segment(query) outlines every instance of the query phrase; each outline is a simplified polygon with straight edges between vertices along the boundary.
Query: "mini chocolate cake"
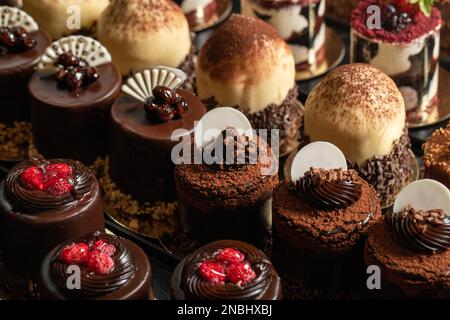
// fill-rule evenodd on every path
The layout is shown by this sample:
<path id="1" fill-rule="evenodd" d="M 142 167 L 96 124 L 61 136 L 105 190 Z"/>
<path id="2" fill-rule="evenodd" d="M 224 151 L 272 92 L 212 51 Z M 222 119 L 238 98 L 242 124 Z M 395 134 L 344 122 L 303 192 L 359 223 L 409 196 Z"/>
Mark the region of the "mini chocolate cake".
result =
<path id="1" fill-rule="evenodd" d="M 390 1 L 374 0 L 365 0 L 360 2 L 358 6 L 353 12 L 352 17 L 351 40 L 351 62 L 357 62 L 368 63 L 380 69 L 393 78 L 404 98 L 408 121 L 413 124 L 418 124 L 435 122 L 438 118 L 439 41 L 441 24 L 441 14 L 437 8 L 430 9 L 429 16 L 420 10 L 418 4 L 413 5 L 406 1 L 394 0 Z M 379 5 L 382 9 L 381 28 L 369 28 L 372 13 L 366 13 L 369 5 Z"/>
<path id="2" fill-rule="evenodd" d="M 363 268 L 363 243 L 367 233 L 371 227 L 381 216 L 380 204 L 374 189 L 353 170 L 333 169 L 329 170 L 312 168 L 301 178 L 293 182 L 283 182 L 274 194 L 273 213 L 274 242 L 273 255 L 273 261 L 280 273 L 288 279 L 295 282 L 299 281 L 315 287 L 327 290 L 350 288 L 357 285 Z"/>
<path id="3" fill-rule="evenodd" d="M 280 154 L 286 154 L 297 146 L 297 140 L 303 109 L 301 103 L 297 100 L 298 92 L 295 83 L 295 61 L 291 50 L 271 25 L 258 19 L 234 14 L 217 29 L 202 48 L 198 58 L 196 78 L 197 91 L 200 98 L 211 108 L 218 106 L 234 106 L 246 114 L 255 129 L 278 129 L 280 140 Z"/>
<path id="4" fill-rule="evenodd" d="M 113 235 L 96 232 L 79 237 L 75 240 L 66 241 L 55 248 L 47 255 L 42 264 L 41 273 L 40 293 L 43 299 L 60 300 L 146 300 L 153 299 L 152 280 L 152 273 L 150 264 L 144 251 L 131 241 Z M 74 267 L 78 267 L 80 271 L 80 287 L 68 288 L 69 278 L 75 271 Z"/>
<path id="5" fill-rule="evenodd" d="M 188 79 L 184 84 L 183 89 L 193 90 L 193 85 L 195 73 L 195 49 L 192 42 L 187 19 L 182 10 L 175 2 L 164 0 L 112 0 L 99 19 L 98 28 L 98 38 L 108 49 L 111 53 L 113 62 L 124 76 L 153 66 L 167 66 L 181 69 L 188 75 Z"/>
<path id="6" fill-rule="evenodd" d="M 104 229 L 104 223 L 101 196 L 96 178 L 86 167 L 77 161 L 57 159 L 53 160 L 42 160 L 32 159 L 19 164 L 11 170 L 6 179 L 0 185 L 0 245 L 2 256 L 9 267 L 13 270 L 21 272 L 33 273 L 37 271 L 45 255 L 55 246 L 61 242 L 77 237 L 86 233 Z"/>
<path id="7" fill-rule="evenodd" d="M 26 0 L 23 4 L 23 9 L 33 16 L 43 29 L 48 32 L 55 41 L 61 37 L 76 34 L 82 34 L 91 36 L 95 36 L 95 30 L 97 21 L 100 15 L 109 4 L 109 0 L 48 0 L 34 0 L 30 1 Z M 81 25 L 77 25 L 77 19 L 75 16 L 78 12 Z"/>
<path id="8" fill-rule="evenodd" d="M 246 0 L 243 12 L 248 15 L 253 16 L 265 21 L 274 26 L 280 35 L 289 45 L 294 55 L 297 74 L 295 79 L 300 80 L 305 73 L 312 74 L 322 71 L 327 67 L 326 63 L 325 48 L 326 33 L 325 16 L 325 0 L 291 0 L 287 1 L 267 0 Z"/>
<path id="9" fill-rule="evenodd" d="M 435 131 L 427 140 L 423 146 L 424 154 L 424 176 L 439 181 L 445 185 L 450 189 L 450 121 L 445 128 L 441 128 Z"/>
<path id="10" fill-rule="evenodd" d="M 80 36 L 72 36 L 58 40 L 52 44 L 42 58 L 38 71 L 32 77 L 29 84 L 29 90 L 31 98 L 31 115 L 34 143 L 38 151 L 46 157 L 61 157 L 77 159 L 87 164 L 92 164 L 98 156 L 104 156 L 107 151 L 107 127 L 111 106 L 119 94 L 121 83 L 121 77 L 115 66 L 110 63 L 111 57 L 104 47 L 92 38 Z"/>
<path id="11" fill-rule="evenodd" d="M 196 28 L 202 25 L 210 25 L 219 18 L 217 14 L 218 3 L 217 0 L 181 0 L 181 7 L 187 18 L 190 28 Z"/>
<path id="12" fill-rule="evenodd" d="M 172 298 L 176 300 L 282 300 L 282 294 L 281 281 L 276 271 L 265 254 L 251 245 L 243 242 L 230 240 L 220 240 L 204 246 L 196 250 L 180 262 L 174 272 L 171 282 Z"/>

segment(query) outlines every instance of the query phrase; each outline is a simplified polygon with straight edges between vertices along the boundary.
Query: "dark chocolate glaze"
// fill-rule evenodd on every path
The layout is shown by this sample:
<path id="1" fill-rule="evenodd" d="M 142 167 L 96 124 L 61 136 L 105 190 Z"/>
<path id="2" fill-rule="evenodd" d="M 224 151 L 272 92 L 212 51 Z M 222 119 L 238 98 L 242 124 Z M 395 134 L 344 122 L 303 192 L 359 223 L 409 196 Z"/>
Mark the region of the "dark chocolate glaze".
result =
<path id="1" fill-rule="evenodd" d="M 30 37 L 36 41 L 36 45 L 31 49 L 18 53 L 9 53 L 4 55 L 0 55 L 0 99 L 1 103 L 0 112 L 0 123 L 12 124 L 15 121 L 27 121 L 30 117 L 29 104 L 27 90 L 28 82 L 31 76 L 35 72 L 35 68 L 45 50 L 51 43 L 50 37 L 43 31 L 40 30 L 35 32 L 30 32 Z"/>
<path id="2" fill-rule="evenodd" d="M 194 122 L 199 120 L 206 113 L 206 109 L 199 99 L 190 92 L 183 90 L 177 91 L 188 102 L 189 110 L 180 118 L 164 123 L 150 123 L 147 117 L 142 103 L 129 96 L 121 96 L 114 104 L 112 108 L 111 135 L 111 142 L 109 152 L 110 163 L 109 168 L 111 178 L 124 193 L 130 194 L 137 200 L 142 202 L 163 201 L 175 201 L 176 195 L 173 174 L 174 166 L 171 156 L 172 148 L 181 141 L 181 137 L 190 141 L 194 128 Z M 186 130 L 183 134 L 178 136 L 178 140 L 171 142 L 171 134 L 178 129 Z"/>
<path id="3" fill-rule="evenodd" d="M 175 270 L 171 280 L 172 298 L 176 300 L 277 300 L 281 300 L 282 296 L 281 282 L 276 271 L 264 253 L 253 246 L 244 242 L 229 240 L 222 240 L 208 244 L 198 249 L 181 261 Z M 197 272 L 198 263 L 212 258 L 217 254 L 219 250 L 225 248 L 233 248 L 243 253 L 246 259 L 251 265 L 256 274 L 256 278 L 246 285 L 241 287 L 234 284 L 216 285 L 212 284 L 201 279 Z"/>
<path id="4" fill-rule="evenodd" d="M 31 97 L 31 115 L 34 143 L 40 153 L 48 158 L 55 157 L 73 158 L 87 164 L 92 164 L 98 156 L 106 156 L 107 144 L 107 127 L 111 106 L 119 94 L 121 83 L 121 76 L 114 65 L 110 63 L 96 67 L 100 78 L 95 82 L 77 93 L 59 88 L 53 73 L 40 71 L 33 75 L 29 84 L 29 90 Z"/>

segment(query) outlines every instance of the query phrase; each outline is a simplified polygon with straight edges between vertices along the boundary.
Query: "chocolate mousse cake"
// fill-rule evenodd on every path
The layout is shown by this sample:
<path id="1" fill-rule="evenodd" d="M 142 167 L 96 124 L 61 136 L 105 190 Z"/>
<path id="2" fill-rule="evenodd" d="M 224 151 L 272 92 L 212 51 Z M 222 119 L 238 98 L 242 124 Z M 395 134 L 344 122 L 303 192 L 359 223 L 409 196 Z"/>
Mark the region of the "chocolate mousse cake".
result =
<path id="1" fill-rule="evenodd" d="M 243 242 L 231 240 L 220 240 L 201 247 L 190 254 L 179 263 L 172 276 L 171 285 L 172 298 L 176 300 L 282 300 L 282 290 L 281 281 L 275 269 L 265 254 L 253 246 Z"/>
<path id="2" fill-rule="evenodd" d="M 108 49 L 111 53 L 113 62 L 124 76 L 150 67 L 161 66 L 167 66 L 181 69 L 189 76 L 184 84 L 183 89 L 192 90 L 195 73 L 195 48 L 192 43 L 187 19 L 182 10 L 175 2 L 164 0 L 112 0 L 100 18 L 98 25 L 98 38 Z"/>
<path id="3" fill-rule="evenodd" d="M 31 118 L 34 144 L 40 154 L 48 158 L 53 157 L 63 157 L 79 160 L 86 164 L 92 164 L 98 156 L 104 156 L 107 151 L 107 127 L 111 106 L 120 93 L 121 76 L 116 67 L 111 63 L 111 57 L 105 47 L 92 38 L 81 36 L 70 36 L 54 42 L 47 50 L 38 66 L 38 70 L 32 77 L 29 83 L 29 91 L 31 98 Z"/>
<path id="4" fill-rule="evenodd" d="M 382 207 L 391 205 L 396 195 L 413 177 L 410 143 L 405 123 L 405 112 L 404 101 L 400 92 L 391 78 L 375 67 L 365 64 L 350 64 L 339 67 L 327 75 L 312 91 L 305 104 L 304 125 L 302 139 L 307 142 L 324 141 L 333 143 L 343 152 L 350 164 L 350 168 L 356 169 L 361 177 L 373 185 L 381 201 Z"/>
<path id="5" fill-rule="evenodd" d="M 445 185 L 450 189 L 450 121 L 446 126 L 435 131 L 427 140 L 423 146 L 424 154 L 423 162 L 424 162 L 424 177 L 439 181 Z"/>
<path id="6" fill-rule="evenodd" d="M 210 25 L 216 21 L 219 18 L 217 12 L 218 6 L 219 4 L 217 0 L 181 0 L 181 7 L 186 16 L 188 20 L 189 25 L 191 29 L 195 29 L 200 26 L 205 25 L 205 26 Z"/>
<path id="7" fill-rule="evenodd" d="M 104 220 L 100 190 L 95 176 L 83 165 L 77 161 L 60 159 L 48 160 L 31 159 L 17 165 L 10 171 L 7 177 L 0 185 L 0 249 L 6 265 L 14 271 L 30 273 L 37 272 L 44 257 L 50 250 L 63 241 L 78 237 L 86 233 L 104 229 Z"/>
<path id="8" fill-rule="evenodd" d="M 82 34 L 91 36 L 95 36 L 95 31 L 98 18 L 103 11 L 109 4 L 109 0 L 34 0 L 30 1 L 26 0 L 23 4 L 23 9 L 33 16 L 43 29 L 48 32 L 55 41 L 61 37 L 76 34 Z"/>
<path id="9" fill-rule="evenodd" d="M 300 80 L 307 75 L 314 74 L 324 71 L 327 67 L 325 51 L 326 32 L 325 17 L 325 0 L 291 0 L 287 1 L 271 0 L 247 0 L 243 12 L 248 15 L 253 16 L 265 21 L 274 26 L 280 35 L 289 45 L 294 55 L 296 68 L 296 79 Z"/>
<path id="10" fill-rule="evenodd" d="M 298 91 L 295 82 L 295 61 L 291 50 L 270 24 L 258 19 L 234 14 L 217 29 L 201 49 L 199 54 L 196 72 L 196 86 L 199 97 L 210 107 L 233 106 L 245 113 L 255 129 L 278 129 L 280 141 L 280 154 L 286 154 L 297 146 L 298 133 L 300 126 L 303 108 L 298 99 Z"/>
<path id="11" fill-rule="evenodd" d="M 70 241 L 65 241 L 50 252 L 43 261 L 41 269 L 41 282 L 39 288 L 42 299 L 61 300 L 146 300 L 153 299 L 152 280 L 152 273 L 150 264 L 144 251 L 131 241 L 109 234 L 96 232 L 87 234 Z M 79 287 L 68 288 L 69 277 L 74 274 L 77 266 L 80 273 Z"/>
<path id="12" fill-rule="evenodd" d="M 206 113 L 206 109 L 199 99 L 190 92 L 179 88 L 187 77 L 181 70 L 163 67 L 150 69 L 136 74 L 124 85 L 123 92 L 132 94 L 124 95 L 117 99 L 112 108 L 111 141 L 115 141 L 109 145 L 109 175 L 123 193 L 129 194 L 140 203 L 162 201 L 174 201 L 176 197 L 174 178 L 174 164 L 171 158 L 172 149 L 183 139 L 189 139 L 193 133 L 195 124 Z M 158 79 L 163 77 L 170 78 L 167 73 L 171 74 L 178 82 L 168 82 L 158 86 L 144 85 L 141 92 L 149 92 L 143 96 L 136 96 L 133 87 L 133 83 L 138 83 L 139 78 L 152 77 L 151 83 L 161 83 Z"/>
<path id="13" fill-rule="evenodd" d="M 362 0 L 352 14 L 351 43 L 351 62 L 357 62 L 368 63 L 380 69 L 393 78 L 404 98 L 408 121 L 414 125 L 436 122 L 439 117 L 438 110 L 438 91 L 441 15 L 438 9 L 421 3 L 412 4 L 407 0 Z M 367 7 L 377 4 L 382 10 L 380 26 L 373 26 L 373 13 L 367 12 Z"/>

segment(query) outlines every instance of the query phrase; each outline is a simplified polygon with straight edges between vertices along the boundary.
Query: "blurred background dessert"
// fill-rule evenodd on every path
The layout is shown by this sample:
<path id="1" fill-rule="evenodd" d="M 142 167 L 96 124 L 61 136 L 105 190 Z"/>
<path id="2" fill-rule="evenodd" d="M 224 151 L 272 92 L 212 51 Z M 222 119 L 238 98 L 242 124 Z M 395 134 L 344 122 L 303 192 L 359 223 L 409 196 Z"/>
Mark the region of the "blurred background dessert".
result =
<path id="1" fill-rule="evenodd" d="M 181 7 L 183 11 L 187 17 L 189 23 L 190 29 L 195 28 L 201 25 L 208 25 L 212 23 L 219 18 L 217 12 L 218 0 L 183 0 L 181 3 Z"/>
<path id="2" fill-rule="evenodd" d="M 440 128 L 433 132 L 433 134 L 428 138 L 423 146 L 424 156 L 423 160 L 424 166 L 424 176 L 439 181 L 445 185 L 450 189 L 450 121 L 446 127 Z"/>
<path id="3" fill-rule="evenodd" d="M 0 5 L 3 6 L 10 6 L 21 7 L 23 5 L 23 1 L 21 0 L 0 0 Z"/>
<path id="4" fill-rule="evenodd" d="M 326 16 L 337 20 L 344 23 L 349 24 L 351 19 L 351 15 L 352 11 L 357 5 L 360 0 L 326 0 Z"/>
<path id="5" fill-rule="evenodd" d="M 446 0 L 441 0 L 437 5 L 437 6 L 441 11 L 442 18 L 442 22 L 441 39 L 440 38 L 441 46 L 441 52 L 442 52 L 444 56 L 450 56 L 450 1 Z"/>

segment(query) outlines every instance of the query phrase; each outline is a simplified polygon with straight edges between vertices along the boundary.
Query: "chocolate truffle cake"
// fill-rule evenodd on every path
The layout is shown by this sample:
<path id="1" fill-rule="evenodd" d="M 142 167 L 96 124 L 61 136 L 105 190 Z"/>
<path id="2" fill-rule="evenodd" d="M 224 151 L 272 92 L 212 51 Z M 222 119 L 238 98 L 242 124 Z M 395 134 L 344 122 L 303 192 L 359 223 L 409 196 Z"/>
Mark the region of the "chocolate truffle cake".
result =
<path id="1" fill-rule="evenodd" d="M 280 35 L 289 45 L 294 55 L 296 68 L 296 79 L 300 80 L 307 75 L 314 74 L 324 71 L 327 66 L 325 52 L 326 29 L 325 20 L 325 0 L 292 0 L 288 1 L 268 0 L 246 0 L 243 12 L 248 15 L 256 17 L 265 21 L 274 26 Z"/>
<path id="2" fill-rule="evenodd" d="M 146 255 L 141 248 L 129 240 L 108 234 L 95 232 L 67 241 L 59 245 L 48 254 L 44 260 L 41 269 L 41 277 L 40 292 L 43 299 L 60 300 L 144 300 L 153 299 L 151 266 Z M 80 269 L 80 279 L 79 288 L 68 288 L 69 277 L 74 274 L 75 266 Z"/>
<path id="3" fill-rule="evenodd" d="M 109 0 L 34 0 L 30 1 L 24 1 L 23 6 L 24 10 L 33 16 L 43 29 L 48 32 L 53 39 L 56 40 L 64 36 L 68 36 L 74 34 L 82 34 L 91 36 L 95 36 L 95 30 L 97 21 L 100 15 L 109 4 Z"/>
<path id="4" fill-rule="evenodd" d="M 32 159 L 19 164 L 11 170 L 6 179 L 0 185 L 0 246 L 5 263 L 14 271 L 32 273 L 37 271 L 45 255 L 55 246 L 61 242 L 80 236 L 86 233 L 104 229 L 103 211 L 100 191 L 96 178 L 86 167 L 77 161 L 60 159 L 50 160 L 42 160 Z"/>
<path id="5" fill-rule="evenodd" d="M 450 189 L 450 121 L 445 128 L 441 128 L 435 131 L 427 140 L 423 146 L 424 154 L 424 176 L 439 181 L 445 185 Z"/>
<path id="6" fill-rule="evenodd" d="M 194 29 L 202 25 L 210 25 L 219 18 L 217 14 L 218 2 L 217 0 L 181 0 L 181 7 L 187 18 L 190 28 Z"/>
<path id="7" fill-rule="evenodd" d="M 439 117 L 438 112 L 439 47 L 441 21 L 441 15 L 436 7 L 425 13 L 420 10 L 418 4 L 413 5 L 406 0 L 393 0 L 389 1 L 375 0 L 365 0 L 360 2 L 358 6 L 353 12 L 352 17 L 351 40 L 351 61 L 369 63 L 380 69 L 393 78 L 404 98 L 408 121 L 412 124 L 434 123 Z M 382 9 L 381 26 L 373 29 L 369 28 L 372 13 L 367 13 L 367 8 L 372 5 L 378 5 Z"/>
<path id="8" fill-rule="evenodd" d="M 123 75 L 127 75 L 131 72 L 137 72 L 149 67 L 162 66 L 174 67 L 181 69 L 188 75 L 188 79 L 185 83 L 183 89 L 192 90 L 195 73 L 194 55 L 195 49 L 191 42 L 191 37 L 187 19 L 180 7 L 175 2 L 164 0 L 112 0 L 100 18 L 98 25 L 98 38 L 108 49 L 111 53 L 114 63 Z"/>
<path id="9" fill-rule="evenodd" d="M 302 115 L 302 105 L 297 101 L 298 93 L 295 83 L 295 64 L 293 54 L 289 47 L 280 37 L 272 26 L 258 19 L 234 14 L 217 29 L 202 48 L 199 55 L 196 72 L 196 83 L 199 97 L 207 103 L 209 107 L 224 106 L 234 106 L 246 114 L 255 129 L 278 129 L 280 138 L 280 153 L 284 154 L 296 147 L 298 134 Z"/>
<path id="10" fill-rule="evenodd" d="M 199 121 L 205 113 L 206 109 L 199 99 L 190 92 L 179 89 L 186 77 L 181 70 L 163 67 L 144 70 L 144 72 L 135 74 L 124 87 L 123 91 L 132 95 L 123 95 L 113 104 L 112 111 L 111 140 L 109 155 L 109 173 L 111 178 L 123 192 L 130 195 L 141 203 L 160 201 L 174 201 L 176 197 L 174 178 L 174 166 L 171 156 L 172 148 L 183 139 L 188 139 L 193 134 L 195 121 Z M 139 77 L 145 78 L 152 77 L 150 82 L 155 84 L 162 83 L 162 86 L 144 85 L 141 92 L 148 92 L 148 95 L 140 96 L 135 94 L 140 91 L 133 89 L 133 83 L 137 85 Z M 165 83 L 158 80 L 162 78 L 179 80 Z M 175 132 L 174 141 L 171 137 Z"/>
<path id="11" fill-rule="evenodd" d="M 230 240 L 222 240 L 211 243 L 200 248 L 189 255 L 179 263 L 172 277 L 171 285 L 172 289 L 172 298 L 176 300 L 282 300 L 281 282 L 276 271 L 264 253 L 247 243 Z"/>
<path id="12" fill-rule="evenodd" d="M 63 157 L 76 159 L 88 164 L 92 164 L 98 156 L 106 155 L 107 135 L 107 127 L 111 106 L 119 94 L 121 83 L 121 77 L 115 66 L 111 62 L 111 57 L 106 49 L 98 42 L 92 38 L 81 36 L 70 36 L 59 40 L 53 43 L 44 54 L 38 67 L 38 71 L 32 77 L 29 84 L 29 91 L 31 98 L 31 115 L 34 143 L 39 152 L 46 157 Z"/>
<path id="13" fill-rule="evenodd" d="M 307 141 L 328 141 L 340 148 L 350 163 L 350 167 L 356 169 L 363 178 L 375 187 L 383 207 L 392 204 L 395 196 L 412 178 L 410 142 L 405 124 L 405 111 L 403 98 L 392 79 L 375 67 L 364 64 L 351 64 L 342 66 L 328 74 L 313 90 L 305 103 L 304 132 L 303 138 Z"/>
<path id="14" fill-rule="evenodd" d="M 349 288 L 358 284 L 363 267 L 363 242 L 372 225 L 381 218 L 381 207 L 374 188 L 358 175 L 355 170 L 346 168 L 345 157 L 341 154 L 341 165 L 327 166 L 319 161 L 309 161 L 313 150 L 318 157 L 326 158 L 324 162 L 335 157 L 322 147 L 324 144 L 328 148 L 329 143 L 319 142 L 308 145 L 298 153 L 292 167 L 303 165 L 305 172 L 298 178 L 293 176 L 291 181 L 282 183 L 274 194 L 273 211 L 273 229 L 274 237 L 273 260 L 281 275 L 294 282 L 301 282 L 313 287 L 328 290 Z"/>

